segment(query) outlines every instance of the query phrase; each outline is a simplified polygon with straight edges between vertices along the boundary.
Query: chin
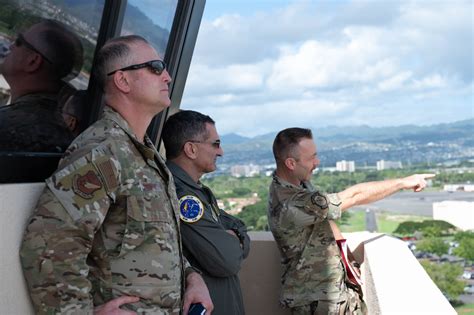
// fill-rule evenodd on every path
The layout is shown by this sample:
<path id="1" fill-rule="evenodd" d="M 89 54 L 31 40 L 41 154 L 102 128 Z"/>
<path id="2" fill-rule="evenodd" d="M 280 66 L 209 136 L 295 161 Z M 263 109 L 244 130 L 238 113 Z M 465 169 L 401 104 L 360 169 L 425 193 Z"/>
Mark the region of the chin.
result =
<path id="1" fill-rule="evenodd" d="M 214 172 L 217 168 L 215 165 L 213 166 L 208 168 L 207 173 L 209 173 Z"/>

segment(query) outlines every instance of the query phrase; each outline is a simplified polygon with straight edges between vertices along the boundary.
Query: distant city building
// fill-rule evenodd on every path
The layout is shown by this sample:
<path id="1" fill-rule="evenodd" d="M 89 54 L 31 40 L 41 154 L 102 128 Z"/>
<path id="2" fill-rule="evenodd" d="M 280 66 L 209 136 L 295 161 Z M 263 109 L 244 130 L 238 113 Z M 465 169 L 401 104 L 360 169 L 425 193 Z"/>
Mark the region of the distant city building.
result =
<path id="1" fill-rule="evenodd" d="M 260 167 L 257 165 L 250 164 L 248 165 L 235 165 L 231 167 L 231 176 L 238 177 L 249 177 L 257 175 L 260 173 Z"/>
<path id="2" fill-rule="evenodd" d="M 265 165 L 262 166 L 260 172 L 264 174 L 268 177 L 271 176 L 276 169 L 276 165 L 274 162 L 273 164 L 269 164 Z"/>
<path id="3" fill-rule="evenodd" d="M 347 172 L 354 172 L 355 170 L 355 162 L 353 161 L 347 161 L 344 160 L 336 162 L 336 171 Z"/>
<path id="4" fill-rule="evenodd" d="M 459 191 L 474 192 L 474 184 L 447 184 L 449 185 L 444 185 L 444 186 L 443 190 L 446 191 L 450 192 Z"/>
<path id="5" fill-rule="evenodd" d="M 381 160 L 376 162 L 376 168 L 377 170 L 394 169 L 399 169 L 403 168 L 402 163 L 401 161 L 389 161 Z"/>
<path id="6" fill-rule="evenodd" d="M 446 221 L 463 230 L 474 230 L 474 202 L 462 201 L 443 201 L 433 203 L 433 219 Z"/>
<path id="7" fill-rule="evenodd" d="M 320 169 L 324 172 L 326 171 L 330 172 L 334 172 L 336 171 L 336 167 L 323 167 Z"/>

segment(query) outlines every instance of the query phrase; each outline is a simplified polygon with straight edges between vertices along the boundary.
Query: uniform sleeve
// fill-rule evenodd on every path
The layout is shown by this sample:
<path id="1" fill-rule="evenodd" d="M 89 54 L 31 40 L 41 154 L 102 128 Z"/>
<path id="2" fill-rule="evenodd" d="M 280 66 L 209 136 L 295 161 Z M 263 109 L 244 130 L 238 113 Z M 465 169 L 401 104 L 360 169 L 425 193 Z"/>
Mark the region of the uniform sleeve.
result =
<path id="1" fill-rule="evenodd" d="M 199 221 L 192 223 L 181 222 L 181 229 L 184 246 L 187 250 L 199 264 L 199 268 L 203 269 L 208 274 L 215 277 L 226 277 L 237 274 L 239 272 L 244 253 L 240 245 L 240 241 L 234 236 L 230 234 L 221 226 L 216 222 L 208 218 L 203 216 Z"/>
<path id="2" fill-rule="evenodd" d="M 306 191 L 301 191 L 295 194 L 288 200 L 286 205 L 287 209 L 286 214 L 288 222 L 292 222 L 298 226 L 304 226 L 313 224 L 325 220 L 336 220 L 340 218 L 341 214 L 341 210 L 340 208 L 341 202 L 337 194 L 324 194 L 317 191 L 313 192 L 305 190 Z"/>
<path id="3" fill-rule="evenodd" d="M 247 228 L 242 220 L 235 217 L 220 209 L 220 218 L 223 225 L 226 230 L 231 230 L 235 232 L 239 239 L 243 250 L 243 259 L 247 258 L 250 250 L 250 239 L 247 232 Z"/>
<path id="4" fill-rule="evenodd" d="M 78 159 L 73 163 L 57 172 L 46 181 L 47 185 L 39 200 L 37 206 L 26 227 L 21 248 L 20 255 L 24 273 L 36 313 L 46 313 L 50 314 L 63 313 L 92 313 L 93 303 L 90 295 L 91 285 L 87 278 L 89 270 L 86 261 L 87 257 L 91 250 L 94 235 L 102 223 L 108 210 L 116 188 L 118 172 L 116 165 L 111 159 L 98 156 L 92 152 L 87 155 Z"/>

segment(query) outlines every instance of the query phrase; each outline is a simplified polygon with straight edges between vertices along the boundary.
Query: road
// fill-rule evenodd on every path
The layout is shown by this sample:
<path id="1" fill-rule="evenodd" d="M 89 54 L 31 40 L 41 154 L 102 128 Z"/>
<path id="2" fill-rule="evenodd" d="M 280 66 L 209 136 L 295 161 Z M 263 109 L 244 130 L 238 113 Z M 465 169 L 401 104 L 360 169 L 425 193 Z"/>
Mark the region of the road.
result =
<path id="1" fill-rule="evenodd" d="M 366 226 L 366 230 L 370 232 L 377 232 L 378 229 L 377 224 L 375 212 L 369 209 L 366 210 L 365 220 Z"/>
<path id="2" fill-rule="evenodd" d="M 467 201 L 474 202 L 474 192 L 452 192 L 452 193 L 441 191 L 443 192 L 424 192 L 416 193 L 408 191 L 403 192 L 400 192 L 387 198 L 368 205 L 354 207 L 354 209 L 361 209 L 365 210 L 368 209 L 376 211 L 385 211 L 394 213 L 427 216 L 432 217 L 432 202 L 451 201 Z"/>

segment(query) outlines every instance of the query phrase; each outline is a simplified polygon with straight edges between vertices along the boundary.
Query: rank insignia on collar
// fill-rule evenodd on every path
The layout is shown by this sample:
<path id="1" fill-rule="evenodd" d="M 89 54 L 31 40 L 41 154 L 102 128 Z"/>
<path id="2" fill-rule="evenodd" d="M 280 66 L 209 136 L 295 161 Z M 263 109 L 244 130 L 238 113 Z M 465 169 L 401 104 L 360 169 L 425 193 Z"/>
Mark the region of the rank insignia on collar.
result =
<path id="1" fill-rule="evenodd" d="M 185 195 L 179 199 L 180 211 L 180 219 L 185 222 L 189 223 L 193 223 L 198 221 L 202 216 L 204 212 L 204 208 L 203 204 L 200 199 L 192 195 Z"/>

